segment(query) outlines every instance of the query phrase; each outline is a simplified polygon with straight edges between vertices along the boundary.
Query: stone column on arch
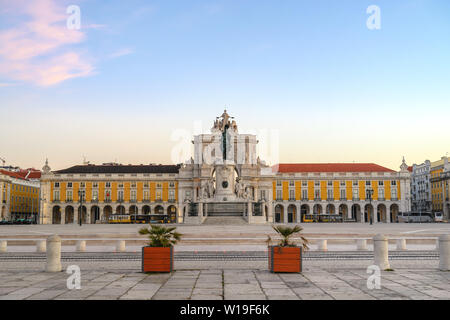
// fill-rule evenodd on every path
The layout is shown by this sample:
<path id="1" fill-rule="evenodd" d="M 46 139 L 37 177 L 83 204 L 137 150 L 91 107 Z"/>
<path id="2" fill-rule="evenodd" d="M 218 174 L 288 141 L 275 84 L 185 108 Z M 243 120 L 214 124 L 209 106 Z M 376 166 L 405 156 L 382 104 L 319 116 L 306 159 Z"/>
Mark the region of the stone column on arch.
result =
<path id="1" fill-rule="evenodd" d="M 386 218 L 386 223 L 391 223 L 390 210 L 390 206 L 386 204 L 385 206 L 386 208 L 386 214 L 385 212 Z"/>
<path id="2" fill-rule="evenodd" d="M 372 203 L 373 217 L 372 222 L 373 220 L 373 224 L 379 223 L 378 222 L 378 204 L 375 204 L 373 201 Z"/>
<path id="3" fill-rule="evenodd" d="M 77 224 L 79 223 L 79 213 L 80 209 L 79 206 L 73 206 L 73 221 L 72 223 L 76 225 Z"/>
<path id="4" fill-rule="evenodd" d="M 262 214 L 264 218 L 265 222 L 267 219 L 266 214 L 267 216 L 266 207 L 266 202 L 264 201 L 261 202 L 262 207 L 261 210 L 262 210 Z"/>
<path id="5" fill-rule="evenodd" d="M 201 217 L 203 216 L 203 202 L 201 201 L 199 202 L 198 203 L 198 216 Z"/>
<path id="6" fill-rule="evenodd" d="M 310 203 L 307 204 L 309 208 L 309 214 L 312 214 L 310 215 L 314 214 L 314 202 Z"/>
<path id="7" fill-rule="evenodd" d="M 269 201 L 268 204 L 268 221 L 269 223 L 273 223 L 274 221 L 273 216 L 273 212 L 274 208 L 273 207 L 274 205 L 272 201 Z"/>
<path id="8" fill-rule="evenodd" d="M 177 215 L 177 223 L 183 223 L 184 221 L 183 213 L 184 209 L 183 203 L 182 202 L 178 202 L 178 205 L 176 209 Z M 141 211 L 142 213 L 142 208 Z"/>
<path id="9" fill-rule="evenodd" d="M 60 217 L 61 215 L 61 224 L 65 224 L 65 207 L 64 209 L 60 207 L 61 212 Z"/>
<path id="10" fill-rule="evenodd" d="M 347 207 L 347 217 L 348 219 L 352 219 L 352 205 L 351 203 L 347 201 L 345 204 Z"/>
<path id="11" fill-rule="evenodd" d="M 91 207 L 86 206 L 86 219 L 85 224 L 91 224 Z"/>
<path id="12" fill-rule="evenodd" d="M 360 217 L 360 222 L 364 224 L 365 222 L 366 224 L 365 219 L 365 213 L 366 207 L 363 201 L 362 204 L 361 202 L 359 206 L 360 208 L 360 213 L 359 211 Z M 369 224 L 369 221 L 368 222 Z"/>

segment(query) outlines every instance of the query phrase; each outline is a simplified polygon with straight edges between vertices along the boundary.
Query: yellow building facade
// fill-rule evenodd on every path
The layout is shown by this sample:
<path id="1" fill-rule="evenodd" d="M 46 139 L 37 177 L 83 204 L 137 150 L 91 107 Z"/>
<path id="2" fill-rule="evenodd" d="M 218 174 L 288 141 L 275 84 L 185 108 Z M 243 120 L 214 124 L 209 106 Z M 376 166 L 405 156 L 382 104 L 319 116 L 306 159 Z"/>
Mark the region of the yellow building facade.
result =
<path id="1" fill-rule="evenodd" d="M 450 170 L 449 157 L 442 157 L 439 161 L 431 162 L 430 173 L 431 196 L 432 204 L 432 208 L 433 212 L 448 212 L 449 192 L 448 181 L 449 181 L 448 177 Z"/>
<path id="2" fill-rule="evenodd" d="M 90 165 L 84 166 L 78 166 L 45 174 L 41 180 L 41 185 L 46 198 L 43 215 L 46 223 L 59 224 L 82 223 L 107 223 L 116 215 L 129 215 L 131 219 L 143 216 L 160 215 L 166 216 L 170 222 L 176 222 L 176 209 L 175 205 L 178 200 L 178 183 L 175 176 L 178 170 L 177 166 L 150 165 L 146 166 L 126 166 L 115 164 L 107 164 L 99 166 Z"/>
<path id="3" fill-rule="evenodd" d="M 402 172 L 397 172 L 371 163 L 361 164 L 346 163 L 348 164 L 281 164 L 276 167 L 276 175 L 278 179 L 272 182 L 272 196 L 274 200 L 274 222 L 284 223 L 321 221 L 328 222 L 349 221 L 358 222 L 396 222 L 398 214 L 409 210 L 409 173 L 405 164 L 402 165 Z"/>
<path id="4" fill-rule="evenodd" d="M 40 185 L 38 181 L 33 181 L 25 178 L 25 176 L 19 173 L 11 171 L 1 170 L 0 173 L 0 198 L 1 220 L 16 221 L 26 219 L 36 223 L 39 210 L 39 205 Z"/>

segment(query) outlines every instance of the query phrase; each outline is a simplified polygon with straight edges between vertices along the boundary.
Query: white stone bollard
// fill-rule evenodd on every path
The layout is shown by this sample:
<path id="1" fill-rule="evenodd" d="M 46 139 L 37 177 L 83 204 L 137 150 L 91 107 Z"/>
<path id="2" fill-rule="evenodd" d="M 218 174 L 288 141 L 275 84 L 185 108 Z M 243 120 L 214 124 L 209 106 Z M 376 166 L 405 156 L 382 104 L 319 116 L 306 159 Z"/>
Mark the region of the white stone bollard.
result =
<path id="1" fill-rule="evenodd" d="M 390 266 L 388 258 L 388 238 L 381 234 L 377 234 L 373 239 L 374 249 L 374 264 L 380 267 L 381 271 L 382 270 L 390 269 Z"/>
<path id="2" fill-rule="evenodd" d="M 76 251 L 79 252 L 85 252 L 86 250 L 86 241 L 84 240 L 78 240 L 76 244 Z"/>
<path id="3" fill-rule="evenodd" d="M 46 240 L 39 240 L 37 241 L 36 242 L 36 252 L 46 252 Z"/>
<path id="4" fill-rule="evenodd" d="M 439 269 L 442 271 L 450 271 L 450 235 L 448 234 L 440 236 L 439 241 L 439 258 L 440 256 Z"/>
<path id="5" fill-rule="evenodd" d="M 406 245 L 406 240 L 403 238 L 399 239 L 398 238 L 396 242 L 397 246 L 397 250 L 407 250 Z"/>
<path id="6" fill-rule="evenodd" d="M 59 272 L 62 270 L 61 261 L 61 239 L 58 235 L 53 235 L 49 237 L 48 236 L 46 246 L 47 244 L 47 256 L 46 271 L 49 272 Z"/>
<path id="7" fill-rule="evenodd" d="M 327 251 L 327 240 L 319 240 L 318 243 L 318 250 L 321 251 Z"/>
<path id="8" fill-rule="evenodd" d="M 365 239 L 357 239 L 357 250 L 368 250 L 367 245 L 367 240 Z"/>
<path id="9" fill-rule="evenodd" d="M 7 252 L 7 240 L 1 240 L 0 243 L 0 253 L 4 253 Z"/>
<path id="10" fill-rule="evenodd" d="M 116 244 L 116 252 L 124 252 L 126 251 L 126 247 L 125 240 L 118 240 Z"/>

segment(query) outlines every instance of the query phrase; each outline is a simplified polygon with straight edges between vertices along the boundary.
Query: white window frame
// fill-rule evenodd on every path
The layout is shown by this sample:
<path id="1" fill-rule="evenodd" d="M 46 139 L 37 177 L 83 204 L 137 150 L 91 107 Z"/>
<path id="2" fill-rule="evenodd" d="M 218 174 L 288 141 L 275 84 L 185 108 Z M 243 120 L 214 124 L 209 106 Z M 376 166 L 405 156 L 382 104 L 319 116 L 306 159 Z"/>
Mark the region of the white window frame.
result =
<path id="1" fill-rule="evenodd" d="M 124 191 L 123 189 L 119 189 L 118 191 L 117 189 L 117 200 L 120 201 L 124 201 Z"/>
<path id="2" fill-rule="evenodd" d="M 290 189 L 289 192 L 289 199 L 295 199 L 295 190 L 294 189 Z"/>
<path id="3" fill-rule="evenodd" d="M 302 199 L 308 199 L 308 190 L 304 189 L 302 191 Z"/>
<path id="4" fill-rule="evenodd" d="M 282 198 L 282 190 L 278 189 L 276 191 L 276 199 L 278 200 L 282 200 L 283 196 Z"/>

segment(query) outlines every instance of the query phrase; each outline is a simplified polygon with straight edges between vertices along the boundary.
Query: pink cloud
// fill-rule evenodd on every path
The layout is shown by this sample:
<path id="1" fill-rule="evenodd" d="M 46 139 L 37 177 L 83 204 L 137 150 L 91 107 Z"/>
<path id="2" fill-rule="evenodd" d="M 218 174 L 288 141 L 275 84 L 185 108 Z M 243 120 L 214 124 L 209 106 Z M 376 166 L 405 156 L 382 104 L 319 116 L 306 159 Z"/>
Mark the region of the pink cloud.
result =
<path id="1" fill-rule="evenodd" d="M 71 46 L 82 42 L 85 38 L 85 34 L 79 30 L 71 30 L 67 28 L 66 23 L 67 16 L 65 7 L 57 5 L 56 1 L 48 0 L 22 1 L 24 0 L 8 1 L 0 0 L 1 11 L 0 15 L 21 16 L 25 15 L 28 19 L 20 22 L 10 29 L 0 30 L 0 74 L 14 80 L 21 80 L 43 86 L 50 86 L 72 78 L 90 76 L 93 72 L 93 66 L 79 53 L 74 50 Z"/>

